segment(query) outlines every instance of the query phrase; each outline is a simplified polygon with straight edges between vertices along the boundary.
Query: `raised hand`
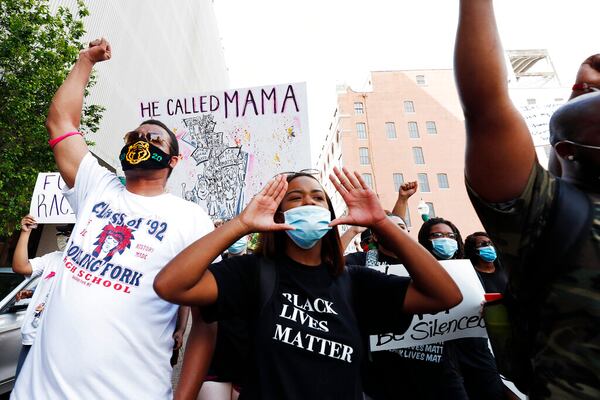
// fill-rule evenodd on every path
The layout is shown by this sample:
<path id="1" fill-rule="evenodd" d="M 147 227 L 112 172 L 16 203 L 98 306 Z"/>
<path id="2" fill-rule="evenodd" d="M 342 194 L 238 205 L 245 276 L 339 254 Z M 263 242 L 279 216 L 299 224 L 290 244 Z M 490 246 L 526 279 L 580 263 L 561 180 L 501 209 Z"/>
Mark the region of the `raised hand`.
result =
<path id="1" fill-rule="evenodd" d="M 101 62 L 107 60 L 111 59 L 111 47 L 109 42 L 105 38 L 101 38 L 93 41 L 89 43 L 89 47 L 80 51 L 79 58 L 84 57 L 88 59 L 93 63 Z"/>
<path id="2" fill-rule="evenodd" d="M 29 232 L 33 229 L 37 228 L 37 221 L 30 215 L 26 215 L 28 216 L 23 217 L 20 224 L 21 224 L 21 231 L 25 232 Z"/>
<path id="3" fill-rule="evenodd" d="M 418 185 L 417 181 L 412 181 L 402 184 L 401 186 L 398 193 L 398 197 L 406 200 L 416 193 L 417 189 L 418 189 Z"/>
<path id="4" fill-rule="evenodd" d="M 272 180 L 255 196 L 241 213 L 238 218 L 245 227 L 248 232 L 259 232 L 295 229 L 291 226 L 283 223 L 275 223 L 274 216 L 286 192 L 288 186 L 285 175 L 279 175 Z"/>
<path id="5" fill-rule="evenodd" d="M 333 226 L 341 224 L 355 225 L 371 227 L 386 219 L 386 215 L 376 195 L 365 183 L 358 173 L 351 174 L 345 167 L 341 170 L 334 168 L 335 177 L 330 174 L 330 179 L 336 189 L 340 194 L 348 207 L 348 215 L 337 218 L 331 222 L 329 226 Z"/>

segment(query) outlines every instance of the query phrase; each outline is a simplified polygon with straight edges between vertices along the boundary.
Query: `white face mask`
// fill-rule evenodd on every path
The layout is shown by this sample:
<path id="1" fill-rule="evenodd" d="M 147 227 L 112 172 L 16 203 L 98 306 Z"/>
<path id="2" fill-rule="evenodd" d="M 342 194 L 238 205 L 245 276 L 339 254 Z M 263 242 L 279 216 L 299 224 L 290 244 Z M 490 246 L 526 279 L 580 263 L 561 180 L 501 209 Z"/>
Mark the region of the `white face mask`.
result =
<path id="1" fill-rule="evenodd" d="M 68 236 L 60 235 L 56 237 L 58 249 L 60 251 L 64 251 L 69 240 L 69 238 Z"/>

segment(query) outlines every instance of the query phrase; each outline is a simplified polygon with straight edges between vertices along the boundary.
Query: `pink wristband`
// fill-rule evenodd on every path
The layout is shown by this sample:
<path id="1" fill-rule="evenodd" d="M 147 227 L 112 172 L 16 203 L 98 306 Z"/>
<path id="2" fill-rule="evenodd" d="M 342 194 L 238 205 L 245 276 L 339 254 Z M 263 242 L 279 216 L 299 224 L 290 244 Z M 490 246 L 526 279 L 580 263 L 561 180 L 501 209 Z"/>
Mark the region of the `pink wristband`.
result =
<path id="1" fill-rule="evenodd" d="M 79 135 L 83 136 L 82 132 L 74 131 L 73 132 L 69 132 L 62 135 L 56 138 L 52 139 L 51 139 L 47 142 L 52 150 L 58 143 L 67 138 L 74 135 Z"/>

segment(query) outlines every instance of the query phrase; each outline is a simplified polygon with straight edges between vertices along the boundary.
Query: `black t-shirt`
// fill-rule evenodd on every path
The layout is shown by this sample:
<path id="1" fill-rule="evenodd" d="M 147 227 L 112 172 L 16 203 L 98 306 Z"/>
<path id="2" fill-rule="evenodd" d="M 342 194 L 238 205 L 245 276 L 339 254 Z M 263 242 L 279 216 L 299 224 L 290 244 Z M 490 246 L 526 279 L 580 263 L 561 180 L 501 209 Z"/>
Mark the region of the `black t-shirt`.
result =
<path id="1" fill-rule="evenodd" d="M 454 398 L 455 393 L 467 393 L 470 398 L 479 399 L 479 398 L 492 400 L 504 398 L 504 390 L 494 357 L 489 348 L 487 338 L 460 338 L 446 343 L 445 353 L 446 385 L 447 392 Z M 480 278 L 486 293 L 505 293 L 508 278 L 502 269 L 497 266 L 493 273 L 487 273 L 474 269 Z"/>
<path id="2" fill-rule="evenodd" d="M 442 388 L 443 373 L 442 358 L 444 342 L 393 350 L 378 351 L 370 353 L 370 360 L 365 365 L 363 373 L 363 381 L 365 393 L 375 400 L 397 399 L 400 395 L 402 399 L 436 400 L 443 397 Z M 367 252 L 348 253 L 345 257 L 347 264 L 365 266 L 367 261 Z M 401 264 L 400 260 L 378 252 L 376 265 L 392 265 Z M 399 388 L 399 379 L 402 379 L 402 384 Z"/>
<path id="3" fill-rule="evenodd" d="M 366 266 L 367 256 L 368 252 L 356 252 L 345 255 L 345 259 L 346 265 Z M 388 256 L 380 252 L 377 252 L 377 265 L 396 265 L 401 263 L 397 258 Z"/>
<path id="4" fill-rule="evenodd" d="M 476 269 L 476 271 L 482 282 L 484 289 L 486 293 L 504 293 L 508 282 L 508 279 L 503 269 L 496 267 L 494 272 L 490 273 L 480 271 Z"/>
<path id="5" fill-rule="evenodd" d="M 356 252 L 354 253 L 350 253 L 344 256 L 345 258 L 346 265 L 366 266 L 366 258 L 367 252 Z"/>
<path id="6" fill-rule="evenodd" d="M 253 349 L 248 381 L 244 383 L 241 399 L 362 399 L 362 386 L 359 378 L 362 359 L 365 353 L 361 334 L 383 333 L 393 331 L 404 332 L 410 324 L 413 316 L 401 313 L 405 295 L 410 279 L 390 276 L 365 268 L 348 268 L 353 293 L 345 293 L 340 278 L 332 277 L 325 265 L 314 267 L 302 265 L 286 257 L 275 261 L 278 280 L 272 297 L 259 314 L 258 256 L 250 255 L 227 259 L 210 267 L 218 286 L 219 293 L 217 303 L 205 310 L 205 318 L 210 321 L 238 316 L 249 321 L 253 328 L 251 341 Z"/>
<path id="7" fill-rule="evenodd" d="M 232 382 L 237 385 L 241 385 L 244 380 L 244 375 L 247 371 L 248 347 L 248 328 L 247 321 L 240 318 L 235 317 L 230 319 L 222 320 L 218 322 L 218 330 L 216 343 L 211 363 L 207 375 L 207 380 L 222 382 Z"/>

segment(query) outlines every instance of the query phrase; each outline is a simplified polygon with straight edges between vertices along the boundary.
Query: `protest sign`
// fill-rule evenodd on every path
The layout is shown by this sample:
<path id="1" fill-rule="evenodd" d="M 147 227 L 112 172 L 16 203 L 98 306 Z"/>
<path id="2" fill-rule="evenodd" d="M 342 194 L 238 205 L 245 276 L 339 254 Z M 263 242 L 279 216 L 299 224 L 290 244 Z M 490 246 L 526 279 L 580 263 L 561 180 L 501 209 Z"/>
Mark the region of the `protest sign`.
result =
<path id="1" fill-rule="evenodd" d="M 75 223 L 75 215 L 69 203 L 61 193 L 66 184 L 58 172 L 51 172 L 49 173 L 39 173 L 36 182 L 30 206 L 30 214 L 40 223 L 62 224 Z"/>
<path id="2" fill-rule="evenodd" d="M 520 111 L 528 127 L 535 146 L 550 145 L 549 134 L 549 121 L 554 112 L 562 105 L 558 103 L 551 103 L 549 104 L 529 105 L 520 107 Z"/>
<path id="3" fill-rule="evenodd" d="M 153 118 L 159 119 L 174 131 L 179 141 L 180 151 L 183 157 L 168 181 L 168 191 L 205 207 L 212 219 L 228 219 L 238 214 L 252 197 L 277 173 L 298 170 L 311 167 L 306 95 L 306 87 L 304 83 L 289 84 L 231 90 L 182 96 L 174 96 L 158 100 L 144 100 L 138 103 L 141 121 Z"/>
<path id="4" fill-rule="evenodd" d="M 371 336 L 370 341 L 371 351 L 399 349 L 416 346 L 424 346 L 417 348 L 435 354 L 427 345 L 434 345 L 440 342 L 466 337 L 487 337 L 484 320 L 480 314 L 481 304 L 484 300 L 484 290 L 469 260 L 449 260 L 440 262 L 459 287 L 463 296 L 463 301 L 452 309 L 432 314 L 421 314 L 415 315 L 409 328 L 402 334 L 385 333 Z M 408 276 L 406 269 L 401 265 L 382 265 L 371 267 L 385 273 L 403 276 Z"/>

